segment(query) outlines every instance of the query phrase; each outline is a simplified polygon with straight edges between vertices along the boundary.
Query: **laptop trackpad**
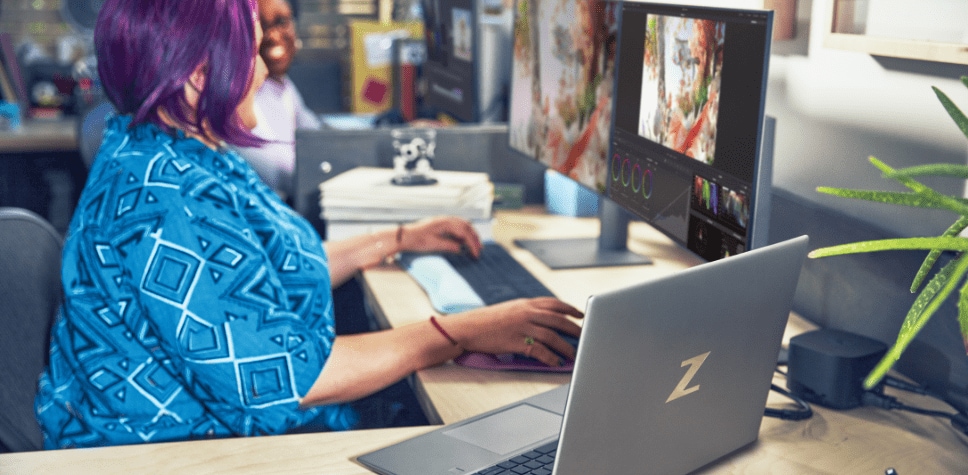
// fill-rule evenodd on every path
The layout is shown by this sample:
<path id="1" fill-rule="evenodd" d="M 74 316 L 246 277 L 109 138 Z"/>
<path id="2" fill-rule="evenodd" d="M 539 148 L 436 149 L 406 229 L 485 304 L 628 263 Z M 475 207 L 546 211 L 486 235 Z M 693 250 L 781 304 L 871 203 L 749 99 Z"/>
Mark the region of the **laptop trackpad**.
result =
<path id="1" fill-rule="evenodd" d="M 561 427 L 562 416 L 527 404 L 521 404 L 472 422 L 443 432 L 444 434 L 498 454 L 504 455 L 553 436 L 558 435 Z"/>

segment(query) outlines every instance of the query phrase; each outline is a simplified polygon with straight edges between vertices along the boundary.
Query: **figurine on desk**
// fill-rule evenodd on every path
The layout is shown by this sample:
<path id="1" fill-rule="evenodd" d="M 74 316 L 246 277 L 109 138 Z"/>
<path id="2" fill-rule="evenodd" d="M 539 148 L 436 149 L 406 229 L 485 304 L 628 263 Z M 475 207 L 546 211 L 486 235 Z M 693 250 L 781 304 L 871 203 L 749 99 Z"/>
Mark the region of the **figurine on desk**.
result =
<path id="1" fill-rule="evenodd" d="M 436 143 L 436 130 L 428 128 L 405 128 L 392 130 L 391 135 L 393 139 L 392 143 L 396 154 L 393 159 L 395 176 L 391 179 L 393 184 L 404 186 L 434 185 L 437 181 L 432 175 L 433 171 L 432 164 Z"/>

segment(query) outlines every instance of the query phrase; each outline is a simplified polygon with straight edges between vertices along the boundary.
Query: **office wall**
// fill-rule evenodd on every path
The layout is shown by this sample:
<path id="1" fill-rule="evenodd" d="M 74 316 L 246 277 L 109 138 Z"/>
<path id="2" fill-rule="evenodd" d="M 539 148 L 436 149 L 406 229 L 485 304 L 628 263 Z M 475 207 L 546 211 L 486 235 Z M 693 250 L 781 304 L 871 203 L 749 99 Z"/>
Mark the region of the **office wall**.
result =
<path id="1" fill-rule="evenodd" d="M 968 110 L 968 90 L 957 79 L 968 74 L 968 66 L 879 57 L 860 53 L 828 49 L 823 46 L 823 0 L 813 0 L 800 24 L 808 28 L 798 33 L 797 42 L 807 48 L 787 48 L 788 44 L 775 43 L 771 63 L 766 112 L 777 119 L 774 159 L 774 200 L 771 241 L 807 233 L 816 247 L 875 238 L 937 235 L 956 219 L 951 213 L 938 211 L 930 212 L 836 198 L 815 192 L 819 185 L 902 191 L 900 186 L 886 180 L 866 160 L 872 154 L 895 168 L 935 162 L 968 164 L 968 142 L 944 110 L 930 87 L 935 85 L 947 93 L 964 110 Z M 810 260 L 805 264 L 794 307 L 801 315 L 821 325 L 856 332 L 892 343 L 914 297 L 908 289 L 924 252 L 874 254 Z M 950 301 L 938 312 L 897 365 L 904 373 L 957 401 L 961 407 L 968 407 L 968 359 L 958 329 L 955 307 Z M 965 195 L 963 180 L 937 179 L 923 181 L 946 193 Z"/>
<path id="2" fill-rule="evenodd" d="M 938 232 L 953 221 L 948 213 L 899 215 L 894 208 L 843 200 L 818 194 L 813 190 L 819 185 L 886 189 L 889 185 L 866 161 L 871 154 L 891 165 L 899 167 L 934 162 L 965 163 L 968 158 L 968 142 L 941 106 L 930 86 L 937 86 L 968 111 L 968 89 L 957 80 L 960 75 L 968 75 L 968 66 L 876 57 L 861 53 L 823 48 L 823 24 L 814 20 L 810 23 L 808 55 L 774 55 L 771 59 L 771 71 L 768 89 L 767 113 L 778 118 L 774 184 L 813 202 L 842 209 L 850 215 L 908 236 Z M 948 193 L 962 193 L 964 184 L 950 180 L 937 180 L 929 183 Z M 812 1 L 811 19 L 822 18 L 824 2 Z"/>

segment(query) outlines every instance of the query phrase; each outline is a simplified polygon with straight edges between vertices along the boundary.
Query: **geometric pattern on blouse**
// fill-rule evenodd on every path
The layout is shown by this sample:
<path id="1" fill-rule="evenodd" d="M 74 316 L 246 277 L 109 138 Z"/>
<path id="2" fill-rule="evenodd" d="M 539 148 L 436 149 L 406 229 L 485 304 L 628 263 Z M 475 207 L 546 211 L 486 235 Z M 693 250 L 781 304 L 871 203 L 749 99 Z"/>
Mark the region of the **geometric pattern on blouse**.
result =
<path id="1" fill-rule="evenodd" d="M 48 449 L 245 435 L 279 434 L 312 423 L 338 430 L 352 427 L 358 416 L 346 405 L 299 409 L 299 403 L 322 369 L 335 336 L 328 263 L 320 238 L 309 224 L 278 199 L 243 160 L 228 150 L 212 150 L 182 135 L 170 136 L 149 123 L 128 129 L 129 117 L 109 119 L 104 140 L 67 233 L 61 274 L 66 297 L 52 331 L 50 364 L 41 376 L 36 405 Z"/>

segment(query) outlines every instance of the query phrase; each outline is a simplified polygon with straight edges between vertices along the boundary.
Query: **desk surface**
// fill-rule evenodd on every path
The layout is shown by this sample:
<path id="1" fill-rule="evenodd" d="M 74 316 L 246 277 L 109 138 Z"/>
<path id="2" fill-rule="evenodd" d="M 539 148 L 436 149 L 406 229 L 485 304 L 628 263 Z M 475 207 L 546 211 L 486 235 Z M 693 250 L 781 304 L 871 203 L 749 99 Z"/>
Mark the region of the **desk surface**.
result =
<path id="1" fill-rule="evenodd" d="M 15 130 L 0 131 L 0 153 L 48 152 L 53 151 L 74 151 L 78 150 L 77 123 L 74 117 L 54 120 L 25 120 L 21 127 Z"/>
<path id="2" fill-rule="evenodd" d="M 902 475 L 913 473 L 963 473 L 968 465 L 968 438 L 955 432 L 946 420 L 909 413 L 868 408 L 838 411 L 814 407 L 815 416 L 805 421 L 785 421 L 764 417 L 758 442 L 704 469 L 701 473 L 852 473 L 881 474 L 890 466 Z M 40 473 L 288 473 L 365 474 L 370 472 L 354 462 L 353 457 L 433 429 L 429 427 L 406 428 L 207 441 L 0 455 L 0 474 Z M 467 369 L 448 364 L 419 372 L 414 379 L 415 386 L 436 420 L 450 422 L 469 417 L 545 390 L 567 381 L 568 375 L 496 372 Z M 630 247 L 654 257 L 655 265 L 607 270 L 596 269 L 550 272 L 526 252 L 510 246 L 513 255 L 570 304 L 582 307 L 589 294 L 618 286 L 630 279 L 669 273 L 698 262 L 646 225 L 632 224 Z M 364 273 L 365 289 L 384 324 L 397 325 L 424 320 L 433 312 L 428 301 L 403 271 L 382 267 Z M 495 226 L 495 238 L 504 244 L 517 237 L 567 237 L 595 235 L 596 221 L 539 215 L 526 212 L 502 212 Z M 947 407 L 929 398 L 897 393 L 901 400 L 911 405 L 948 411 Z M 812 328 L 808 323 L 792 314 L 786 337 Z M 771 393 L 768 404 L 778 407 L 787 404 L 785 398 Z M 779 377 L 775 383 L 786 386 Z"/>

